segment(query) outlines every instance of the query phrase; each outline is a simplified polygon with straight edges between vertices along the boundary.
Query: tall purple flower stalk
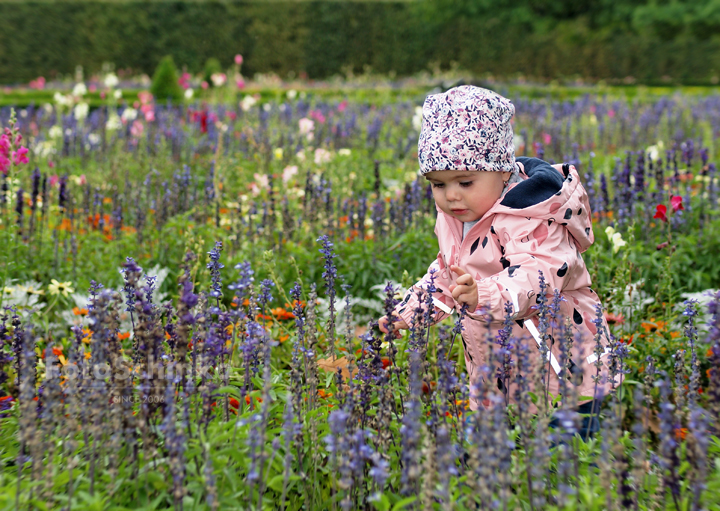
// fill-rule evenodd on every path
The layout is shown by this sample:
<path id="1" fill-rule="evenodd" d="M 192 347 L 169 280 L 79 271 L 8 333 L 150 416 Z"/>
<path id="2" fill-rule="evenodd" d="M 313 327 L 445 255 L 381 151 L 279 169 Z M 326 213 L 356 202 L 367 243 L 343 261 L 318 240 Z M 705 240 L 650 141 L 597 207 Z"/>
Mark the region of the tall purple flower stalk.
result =
<path id="1" fill-rule="evenodd" d="M 333 250 L 333 244 L 327 235 L 322 235 L 317 241 L 322 243 L 322 247 L 320 251 L 323 255 L 325 261 L 322 276 L 325 279 L 326 293 L 329 303 L 329 320 L 327 326 L 328 330 L 327 335 L 331 354 L 334 360 L 336 356 L 335 335 L 335 299 L 336 295 L 335 282 L 338 276 L 336 267 L 334 260 L 337 256 Z"/>

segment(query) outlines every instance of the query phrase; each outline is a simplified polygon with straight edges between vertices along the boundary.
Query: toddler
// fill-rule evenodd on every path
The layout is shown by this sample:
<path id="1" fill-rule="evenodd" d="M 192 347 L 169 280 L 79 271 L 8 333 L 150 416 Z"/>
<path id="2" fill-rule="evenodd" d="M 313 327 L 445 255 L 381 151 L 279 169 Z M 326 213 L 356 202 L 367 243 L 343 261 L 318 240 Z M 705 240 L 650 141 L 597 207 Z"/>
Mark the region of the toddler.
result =
<path id="1" fill-rule="evenodd" d="M 561 322 L 568 316 L 583 342 L 574 341 L 572 357 L 579 382 L 577 396 L 594 396 L 596 369 L 595 362 L 596 308 L 600 297 L 590 288 L 591 280 L 581 255 L 593 242 L 589 201 L 575 168 L 571 166 L 552 166 L 538 158 L 514 157 L 512 120 L 514 107 L 509 100 L 493 92 L 473 86 L 462 86 L 426 98 L 423 107 L 423 121 L 418 147 L 420 171 L 430 183 L 438 212 L 435 230 L 440 250 L 424 278 L 411 289 L 394 311 L 392 321 L 386 317 L 380 318 L 380 329 L 384 331 L 409 328 L 418 305 L 417 287 L 426 289 L 433 269 L 436 287 L 434 321 L 438 322 L 467 303 L 467 313 L 462 334 L 466 365 L 471 383 L 486 360 L 486 324 L 478 314 L 484 309 L 493 316 L 492 331 L 493 338 L 502 326 L 506 301 L 512 303 L 514 311 L 513 336 L 531 340 L 531 356 L 538 357 L 541 338 L 538 327 L 536 300 L 539 289 L 539 270 L 544 275 L 550 304 L 554 288 L 562 291 Z M 602 374 L 596 396 L 607 393 L 612 383 L 607 376 L 608 330 L 603 318 L 600 335 L 604 348 Z M 558 395 L 558 343 L 551 350 L 550 393 Z M 470 408 L 477 409 L 479 405 L 477 398 L 471 395 Z M 499 380 L 498 388 L 513 395 Z"/>

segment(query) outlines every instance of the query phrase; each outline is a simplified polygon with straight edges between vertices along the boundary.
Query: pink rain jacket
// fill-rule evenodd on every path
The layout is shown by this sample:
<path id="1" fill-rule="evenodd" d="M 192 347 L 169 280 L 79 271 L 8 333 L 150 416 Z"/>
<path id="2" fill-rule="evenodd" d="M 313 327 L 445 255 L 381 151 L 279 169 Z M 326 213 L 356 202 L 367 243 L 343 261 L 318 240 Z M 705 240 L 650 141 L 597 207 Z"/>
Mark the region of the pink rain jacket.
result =
<path id="1" fill-rule="evenodd" d="M 582 380 L 577 390 L 579 396 L 592 396 L 595 389 L 595 335 L 598 331 L 593 323 L 600 297 L 590 288 L 591 280 L 581 255 L 594 241 L 588 197 L 574 166 L 553 166 L 535 158 L 516 158 L 523 168 L 519 175 L 522 181 L 509 186 L 507 191 L 462 239 L 463 223 L 439 210 L 435 228 L 440 250 L 436 260 L 431 264 L 425 277 L 410 290 L 394 312 L 412 326 L 414 311 L 418 308 L 416 286 L 426 289 L 430 279 L 430 270 L 435 269 L 435 323 L 447 317 L 454 307 L 459 312 L 461 304 L 455 302 L 449 289 L 457 277 L 448 267 L 455 264 L 475 277 L 478 287 L 479 307 L 488 306 L 493 319 L 491 336 L 495 337 L 503 322 L 505 302 L 513 303 L 515 312 L 513 335 L 529 343 L 531 357 L 541 356 L 537 346 L 537 311 L 533 309 L 539 289 L 538 272 L 542 271 L 548 287 L 548 305 L 552 300 L 553 289 L 559 289 L 565 300 L 561 306 L 561 314 L 572 319 L 573 326 L 582 337 L 582 343 L 575 340 L 572 351 L 572 359 L 582 370 Z M 475 315 L 464 320 L 463 342 L 469 381 L 473 382 L 480 367 L 486 364 L 486 341 L 488 333 L 485 322 Z M 557 372 L 551 369 L 550 393 L 558 395 Z M 611 382 L 604 376 L 597 390 L 604 395 L 610 390 Z M 607 325 L 604 319 L 601 336 L 603 347 L 609 344 Z M 605 349 L 601 374 L 606 375 L 609 348 Z M 557 343 L 552 350 L 554 362 L 560 360 Z M 471 395 L 470 407 L 475 410 L 479 405 L 477 398 Z M 514 389 L 512 385 L 509 390 L 511 401 Z"/>

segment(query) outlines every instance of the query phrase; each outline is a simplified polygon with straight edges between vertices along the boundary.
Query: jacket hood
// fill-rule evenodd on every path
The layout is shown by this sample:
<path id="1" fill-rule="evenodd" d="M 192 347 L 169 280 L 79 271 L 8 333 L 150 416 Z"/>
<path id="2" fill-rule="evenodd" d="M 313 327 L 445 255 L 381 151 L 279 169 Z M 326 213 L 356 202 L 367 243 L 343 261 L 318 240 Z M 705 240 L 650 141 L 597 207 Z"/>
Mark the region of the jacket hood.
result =
<path id="1" fill-rule="evenodd" d="M 544 218 L 549 224 L 557 222 L 565 226 L 574 239 L 579 250 L 583 253 L 594 241 L 589 200 L 587 193 L 581 182 L 575 167 L 567 164 L 553 166 L 542 160 L 535 158 L 521 158 L 516 159 L 525 168 L 522 177 L 528 176 L 523 181 L 512 186 L 502 198 L 499 204 L 492 208 L 494 213 L 533 218 Z"/>

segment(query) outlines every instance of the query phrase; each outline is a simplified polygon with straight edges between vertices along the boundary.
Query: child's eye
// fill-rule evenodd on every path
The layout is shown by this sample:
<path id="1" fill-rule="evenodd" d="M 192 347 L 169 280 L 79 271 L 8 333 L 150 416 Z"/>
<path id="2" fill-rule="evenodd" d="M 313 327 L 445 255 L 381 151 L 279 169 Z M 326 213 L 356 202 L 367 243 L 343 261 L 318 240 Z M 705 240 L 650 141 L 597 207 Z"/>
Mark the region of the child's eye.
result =
<path id="1" fill-rule="evenodd" d="M 432 183 L 432 187 L 435 188 L 440 188 L 444 187 L 444 183 Z"/>
<path id="2" fill-rule="evenodd" d="M 464 188 L 470 187 L 473 183 L 472 181 L 467 181 L 469 182 L 460 182 L 460 186 Z"/>

